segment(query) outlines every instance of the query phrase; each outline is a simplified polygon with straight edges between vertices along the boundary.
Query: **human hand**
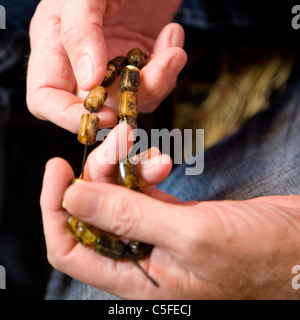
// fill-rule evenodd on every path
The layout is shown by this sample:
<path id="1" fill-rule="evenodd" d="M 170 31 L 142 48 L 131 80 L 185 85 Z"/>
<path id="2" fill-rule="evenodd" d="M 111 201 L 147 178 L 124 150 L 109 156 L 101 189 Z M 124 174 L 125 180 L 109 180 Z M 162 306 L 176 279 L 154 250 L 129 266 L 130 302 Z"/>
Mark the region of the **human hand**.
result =
<path id="1" fill-rule="evenodd" d="M 126 299 L 288 299 L 299 298 L 299 292 L 291 287 L 291 271 L 293 266 L 299 264 L 300 213 L 299 206 L 300 196 L 266 197 L 243 201 L 181 202 L 177 199 L 158 190 L 154 185 L 167 176 L 172 164 L 162 165 L 162 156 L 156 152 L 157 157 L 156 165 L 138 165 L 140 181 L 144 195 L 113 184 L 115 180 L 115 164 L 101 165 L 101 160 L 112 146 L 118 150 L 118 144 L 113 144 L 114 136 L 110 135 L 105 142 L 90 155 L 87 161 L 85 176 L 92 181 L 70 186 L 70 182 L 74 175 L 69 165 L 61 159 L 54 159 L 47 164 L 44 179 L 41 200 L 45 235 L 49 261 L 56 268 L 80 281 Z M 67 216 L 61 205 L 63 200 L 67 211 L 78 218 L 103 230 L 125 238 L 138 240 L 155 246 L 149 257 L 142 259 L 139 264 L 160 284 L 159 288 L 154 287 L 148 279 L 129 261 L 115 261 L 99 255 L 77 243 L 65 229 Z M 121 136 L 129 136 L 125 125 L 116 127 L 113 132 L 122 132 Z"/>
<path id="2" fill-rule="evenodd" d="M 30 111 L 37 117 L 44 120 L 48 120 L 74 133 L 78 131 L 81 114 L 86 112 L 82 103 L 87 93 L 94 85 L 101 84 L 105 74 L 107 61 L 118 55 L 126 55 L 129 50 L 138 46 L 151 56 L 150 63 L 141 71 L 141 84 L 139 90 L 139 112 L 151 112 L 158 106 L 162 99 L 166 97 L 174 87 L 177 76 L 185 64 L 186 56 L 182 49 L 184 41 L 184 31 L 178 24 L 172 23 L 163 28 L 172 18 L 182 0 L 128 0 L 124 1 L 112 0 L 87 0 L 83 1 L 75 0 L 68 1 L 54 0 L 42 0 L 37 9 L 30 26 L 31 51 L 28 68 L 27 87 L 27 103 Z M 117 83 L 108 90 L 109 96 L 105 105 L 100 112 L 100 127 L 110 127 L 115 125 L 117 120 L 115 112 L 118 106 Z"/>

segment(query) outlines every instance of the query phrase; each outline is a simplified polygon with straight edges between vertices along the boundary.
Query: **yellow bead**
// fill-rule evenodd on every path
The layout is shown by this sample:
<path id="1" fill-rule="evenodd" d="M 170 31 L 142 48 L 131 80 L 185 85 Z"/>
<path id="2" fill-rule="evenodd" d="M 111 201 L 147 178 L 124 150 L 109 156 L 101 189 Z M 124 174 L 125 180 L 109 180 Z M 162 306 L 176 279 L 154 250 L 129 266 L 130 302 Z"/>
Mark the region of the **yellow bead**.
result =
<path id="1" fill-rule="evenodd" d="M 94 114 L 83 114 L 81 118 L 81 120 L 78 135 L 78 141 L 83 144 L 92 145 L 96 143 L 96 139 L 97 133 L 99 129 L 99 118 Z"/>
<path id="2" fill-rule="evenodd" d="M 91 112 L 99 112 L 101 108 L 104 104 L 107 98 L 107 93 L 106 89 L 102 86 L 98 86 L 100 85 L 93 87 L 92 89 L 87 96 L 84 102 L 84 107 Z"/>
<path id="3" fill-rule="evenodd" d="M 70 216 L 67 221 L 67 225 L 66 226 L 68 231 L 70 231 L 74 236 L 76 240 L 86 246 L 91 246 L 95 244 L 100 234 L 100 231 L 96 228 L 72 216 Z"/>
<path id="4" fill-rule="evenodd" d="M 120 119 L 121 119 L 125 116 L 130 116 L 136 118 L 137 118 L 137 104 L 138 106 L 137 96 L 136 92 L 130 91 L 123 91 L 120 96 L 119 115 Z"/>

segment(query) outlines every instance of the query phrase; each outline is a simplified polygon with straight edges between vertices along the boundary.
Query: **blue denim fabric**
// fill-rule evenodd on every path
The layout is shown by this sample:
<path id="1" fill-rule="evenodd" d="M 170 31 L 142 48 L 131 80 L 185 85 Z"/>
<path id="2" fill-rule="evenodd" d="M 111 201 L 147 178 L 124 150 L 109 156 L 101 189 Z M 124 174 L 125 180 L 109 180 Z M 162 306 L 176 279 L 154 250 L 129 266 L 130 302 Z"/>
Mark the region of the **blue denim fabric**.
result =
<path id="1" fill-rule="evenodd" d="M 73 279 L 66 275 L 56 270 L 54 270 L 51 276 L 45 297 L 45 300 L 120 300 L 120 299 L 101 290 L 92 287 Z"/>
<path id="2" fill-rule="evenodd" d="M 298 147 L 300 135 L 299 127 L 300 123 L 300 81 L 287 90 L 278 102 L 265 112 L 259 114 L 253 118 L 234 136 L 213 147 L 205 152 L 203 173 L 198 176 L 186 176 L 184 172 L 187 165 L 182 165 L 175 169 L 170 177 L 160 184 L 160 189 L 177 197 L 182 201 L 191 200 L 201 201 L 208 200 L 240 200 L 269 195 L 285 195 L 300 194 L 300 151 Z"/>
<path id="3" fill-rule="evenodd" d="M 291 9 L 297 2 L 290 0 L 277 2 L 269 0 L 262 1 L 258 0 L 213 0 L 209 1 L 205 0 L 185 0 L 179 10 L 176 17 L 176 21 L 187 26 L 206 30 L 218 28 L 219 29 L 226 27 L 268 28 L 277 29 L 278 27 L 283 28 L 291 28 Z"/>

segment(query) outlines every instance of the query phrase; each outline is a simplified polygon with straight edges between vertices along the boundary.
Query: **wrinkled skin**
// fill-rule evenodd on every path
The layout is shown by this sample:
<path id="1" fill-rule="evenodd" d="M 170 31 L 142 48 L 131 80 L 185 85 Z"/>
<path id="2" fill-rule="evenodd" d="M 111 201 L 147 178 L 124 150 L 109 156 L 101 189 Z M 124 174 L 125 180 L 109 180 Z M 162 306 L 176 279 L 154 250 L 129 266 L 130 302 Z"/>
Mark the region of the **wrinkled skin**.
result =
<path id="1" fill-rule="evenodd" d="M 244 201 L 181 202 L 177 199 L 156 189 L 155 184 L 164 179 L 171 169 L 171 163 L 165 164 L 161 161 L 153 161 L 162 157 L 156 149 L 150 163 L 139 163 L 137 168 L 140 179 L 140 186 L 146 194 L 137 193 L 124 187 L 116 186 L 115 165 L 106 165 L 100 162 L 107 151 L 119 145 L 118 135 L 110 134 L 107 140 L 90 155 L 87 161 L 85 175 L 89 181 L 68 187 L 70 181 L 74 176 L 69 164 L 61 159 L 53 159 L 47 164 L 41 198 L 45 234 L 49 259 L 54 267 L 81 281 L 126 299 L 299 299 L 299 292 L 292 288 L 291 282 L 293 275 L 291 271 L 293 266 L 299 264 L 300 213 L 299 206 L 300 196 L 283 196 L 265 197 Z M 157 288 L 129 261 L 114 261 L 101 256 L 77 243 L 64 227 L 67 217 L 61 206 L 63 200 L 67 211 L 82 220 L 99 228 L 126 239 L 134 239 L 155 245 L 149 257 L 140 261 L 141 265 L 161 285 Z M 126 126 L 122 125 L 116 127 L 112 133 L 122 130 L 121 136 L 126 137 Z"/>

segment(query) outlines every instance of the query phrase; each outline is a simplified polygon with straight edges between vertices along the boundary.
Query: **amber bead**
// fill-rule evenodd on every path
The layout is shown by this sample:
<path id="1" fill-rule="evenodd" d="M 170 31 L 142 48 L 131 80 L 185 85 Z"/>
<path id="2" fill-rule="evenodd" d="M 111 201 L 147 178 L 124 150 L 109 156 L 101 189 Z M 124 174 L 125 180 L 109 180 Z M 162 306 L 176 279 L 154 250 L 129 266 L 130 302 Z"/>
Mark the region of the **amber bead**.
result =
<path id="1" fill-rule="evenodd" d="M 141 49 L 137 48 L 133 48 L 135 49 L 130 50 L 127 55 L 127 59 L 129 64 L 135 66 L 140 69 L 142 69 L 144 66 L 146 62 L 146 56 Z"/>
<path id="2" fill-rule="evenodd" d="M 120 77 L 120 91 L 126 91 L 124 90 L 130 91 L 134 91 L 135 93 L 138 89 L 139 84 L 140 70 L 136 67 L 131 65 L 127 65 L 122 71 Z"/>
<path id="3" fill-rule="evenodd" d="M 105 233 L 101 233 L 96 241 L 95 247 L 94 248 L 95 252 L 96 252 L 100 254 L 111 258 L 115 260 L 120 260 L 125 257 L 124 256 L 125 251 L 126 247 L 124 243 L 116 237 L 109 235 Z"/>
<path id="4" fill-rule="evenodd" d="M 108 63 L 106 72 L 105 77 L 101 85 L 101 86 L 106 87 L 110 86 L 113 82 L 115 79 L 117 75 L 117 71 L 114 65 Z"/>
<path id="5" fill-rule="evenodd" d="M 127 61 L 126 57 L 122 56 L 118 56 L 108 62 L 107 67 L 107 69 L 104 80 L 103 81 L 102 86 L 107 87 L 111 85 L 117 76 L 119 76 L 122 69 L 123 68 L 126 66 L 127 62 Z"/>
<path id="6" fill-rule="evenodd" d="M 118 56 L 116 57 L 109 62 L 109 63 L 114 65 L 117 71 L 118 75 L 119 75 L 121 71 L 127 64 L 127 58 L 123 56 Z"/>
<path id="7" fill-rule="evenodd" d="M 72 216 L 70 216 L 67 221 L 67 225 L 66 226 L 68 231 L 70 231 L 74 236 L 76 240 L 80 242 L 84 245 L 87 246 L 91 246 L 95 244 L 100 234 L 100 231 L 96 228 Z"/>
<path id="8" fill-rule="evenodd" d="M 137 185 L 138 179 L 137 170 L 135 165 L 129 162 L 128 158 L 126 162 L 120 162 L 117 167 L 117 181 L 119 185 L 124 186 L 130 189 L 137 189 Z"/>
<path id="9" fill-rule="evenodd" d="M 99 112 L 101 108 L 104 104 L 107 98 L 107 93 L 106 89 L 102 86 L 96 85 L 98 86 L 93 87 L 92 89 L 87 96 L 84 102 L 84 107 L 91 112 Z"/>
<path id="10" fill-rule="evenodd" d="M 81 118 L 81 120 L 78 135 L 78 141 L 83 144 L 92 145 L 96 143 L 96 139 L 97 133 L 99 129 L 99 118 L 94 114 L 83 114 Z"/>
<path id="11" fill-rule="evenodd" d="M 137 119 L 136 117 L 128 116 L 121 116 L 119 122 L 120 123 L 127 123 L 133 130 L 136 129 L 137 129 Z"/>
<path id="12" fill-rule="evenodd" d="M 138 102 L 137 93 L 132 91 L 122 91 L 120 96 L 119 115 L 120 119 L 125 116 L 130 116 L 136 118 L 137 118 L 137 114 L 138 110 L 137 111 Z"/>

